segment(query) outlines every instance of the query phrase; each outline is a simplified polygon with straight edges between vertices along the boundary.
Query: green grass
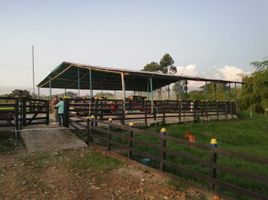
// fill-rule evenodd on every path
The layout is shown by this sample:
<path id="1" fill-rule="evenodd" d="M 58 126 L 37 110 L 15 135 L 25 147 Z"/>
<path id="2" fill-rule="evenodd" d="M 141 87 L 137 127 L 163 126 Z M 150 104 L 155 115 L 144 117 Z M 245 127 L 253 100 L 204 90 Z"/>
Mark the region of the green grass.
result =
<path id="1" fill-rule="evenodd" d="M 240 115 L 240 120 L 224 121 L 217 121 L 193 123 L 160 126 L 147 128 L 151 130 L 159 132 L 162 127 L 166 127 L 168 135 L 183 139 L 185 133 L 189 131 L 195 134 L 198 143 L 209 144 L 212 137 L 217 137 L 218 145 L 223 149 L 235 151 L 268 158 L 268 118 L 260 114 L 254 114 L 252 119 L 249 118 L 249 114 L 243 111 Z M 232 158 L 219 155 L 218 159 L 218 163 L 242 170 L 268 177 L 268 169 L 266 165 L 247 161 L 237 158 Z M 218 178 L 224 181 L 231 183 L 268 195 L 268 187 L 262 184 L 255 183 L 244 178 L 231 175 L 222 172 L 218 172 Z M 168 156 L 167 159 L 181 164 L 187 168 L 206 175 L 210 175 L 210 170 L 206 167 L 202 166 L 187 159 L 172 156 Z M 209 160 L 210 155 L 205 151 L 195 148 L 191 148 L 171 142 L 167 143 L 168 148 L 175 149 L 178 151 L 189 153 L 205 160 Z M 143 140 L 151 141 L 149 138 L 143 137 Z M 169 170 L 171 173 L 175 170 Z M 183 176 L 187 178 L 190 176 Z M 175 172 L 180 175 L 182 174 Z"/>
<path id="2" fill-rule="evenodd" d="M 17 143 L 19 142 L 15 140 L 14 133 L 8 132 L 4 131 L 6 132 L 1 131 L 0 134 L 0 154 L 6 154 L 15 152 L 18 147 L 18 145 L 22 145 Z"/>
<path id="3" fill-rule="evenodd" d="M 225 149 L 248 153 L 258 156 L 268 157 L 268 118 L 263 115 L 259 114 L 254 114 L 252 119 L 248 118 L 249 114 L 243 111 L 240 115 L 241 120 L 223 121 L 204 122 L 183 124 L 177 125 L 165 125 L 169 136 L 174 136 L 179 138 L 183 138 L 184 134 L 189 131 L 195 134 L 197 139 L 197 143 L 209 144 L 210 140 L 213 136 L 217 138 L 218 143 L 219 147 L 221 147 Z M 154 127 L 148 129 L 150 129 L 159 132 L 162 126 Z"/>
<path id="4" fill-rule="evenodd" d="M 70 168 L 80 170 L 94 169 L 95 171 L 110 170 L 115 168 L 122 164 L 122 162 L 118 160 L 104 155 L 98 152 L 95 152 L 91 153 L 87 153 L 87 154 L 77 158 L 78 159 L 71 160 L 69 164 Z"/>

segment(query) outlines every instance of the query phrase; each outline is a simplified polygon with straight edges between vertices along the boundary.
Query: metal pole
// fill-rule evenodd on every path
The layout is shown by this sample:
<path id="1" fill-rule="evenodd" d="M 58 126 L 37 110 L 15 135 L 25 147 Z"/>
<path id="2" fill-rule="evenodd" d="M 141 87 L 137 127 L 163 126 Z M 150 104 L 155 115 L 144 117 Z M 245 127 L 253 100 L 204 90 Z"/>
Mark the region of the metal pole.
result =
<path id="1" fill-rule="evenodd" d="M 224 98 L 226 101 L 226 85 L 227 84 L 223 83 L 224 94 Z"/>
<path id="2" fill-rule="evenodd" d="M 169 84 L 167 90 L 168 88 L 168 100 L 170 100 L 170 89 Z"/>
<path id="3" fill-rule="evenodd" d="M 38 87 L 38 100 L 40 97 L 40 87 Z"/>
<path id="4" fill-rule="evenodd" d="M 206 92 L 206 100 L 208 100 L 208 85 L 206 80 L 205 82 L 205 86 L 206 90 L 205 88 Z"/>
<path id="5" fill-rule="evenodd" d="M 150 87 L 150 92 L 151 106 L 151 112 L 153 113 L 154 106 L 153 101 L 153 86 L 152 77 L 150 77 L 150 83 L 149 81 Z"/>
<path id="6" fill-rule="evenodd" d="M 35 78 L 34 63 L 34 46 L 32 46 L 32 70 L 33 84 L 33 97 L 35 94 Z"/>
<path id="7" fill-rule="evenodd" d="M 237 84 L 235 82 L 235 99 L 237 99 Z"/>
<path id="8" fill-rule="evenodd" d="M 51 89 L 52 86 L 51 81 L 51 77 L 49 75 L 49 91 L 50 101 L 52 98 L 52 87 Z"/>
<path id="9" fill-rule="evenodd" d="M 150 91 L 149 86 L 149 81 L 147 79 L 147 99 L 148 101 L 150 96 L 149 93 L 149 89 Z"/>
<path id="10" fill-rule="evenodd" d="M 77 70 L 78 82 L 78 96 L 80 96 L 80 68 L 76 68 L 79 70 Z"/>
<path id="11" fill-rule="evenodd" d="M 66 87 L 64 90 L 65 97 L 67 93 Z"/>
<path id="12" fill-rule="evenodd" d="M 124 73 L 122 71 L 121 73 L 121 81 L 122 85 L 123 99 L 122 97 L 123 103 L 123 111 L 125 115 L 125 100 L 126 96 L 125 85 Z"/>
<path id="13" fill-rule="evenodd" d="M 188 89 L 188 82 L 189 81 L 185 80 L 186 90 L 186 99 L 187 101 Z"/>
<path id="14" fill-rule="evenodd" d="M 231 100 L 231 85 L 229 81 L 228 85 L 229 83 L 229 89 L 228 87 L 229 91 L 229 100 Z"/>
<path id="15" fill-rule="evenodd" d="M 90 91 L 90 99 L 94 98 L 93 97 L 93 93 L 92 82 L 92 72 L 90 68 L 89 70 L 89 77 Z"/>
<path id="16" fill-rule="evenodd" d="M 215 97 L 215 101 L 217 99 L 216 88 L 216 83 L 214 81 L 214 89 Z"/>
<path id="17" fill-rule="evenodd" d="M 89 70 L 89 83 L 90 93 L 89 108 L 89 116 L 91 116 L 92 104 L 93 99 L 93 95 L 92 80 L 92 72 L 90 68 Z"/>

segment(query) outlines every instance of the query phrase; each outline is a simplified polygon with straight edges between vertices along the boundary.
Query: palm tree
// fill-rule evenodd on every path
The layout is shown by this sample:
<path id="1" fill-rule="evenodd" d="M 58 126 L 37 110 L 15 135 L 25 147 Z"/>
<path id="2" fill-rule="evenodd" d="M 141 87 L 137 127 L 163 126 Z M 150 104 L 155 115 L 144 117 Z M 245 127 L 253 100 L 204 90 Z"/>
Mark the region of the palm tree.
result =
<path id="1" fill-rule="evenodd" d="M 267 58 L 266 56 L 263 61 L 254 61 L 249 64 L 253 65 L 258 71 L 264 71 L 262 70 L 268 69 L 268 58 L 267 60 L 268 56 L 267 55 Z"/>

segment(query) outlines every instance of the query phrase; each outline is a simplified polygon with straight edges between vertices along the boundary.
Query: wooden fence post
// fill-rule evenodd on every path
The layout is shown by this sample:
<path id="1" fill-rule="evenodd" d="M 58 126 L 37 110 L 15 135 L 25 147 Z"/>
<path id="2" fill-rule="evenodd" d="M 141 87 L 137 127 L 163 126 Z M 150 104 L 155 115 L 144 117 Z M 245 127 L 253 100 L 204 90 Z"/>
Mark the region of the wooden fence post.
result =
<path id="1" fill-rule="evenodd" d="M 133 130 L 132 132 L 131 128 L 133 125 L 133 124 L 131 121 L 129 124 L 129 130 L 128 145 L 128 158 L 132 159 L 130 158 L 132 158 L 132 154 L 133 142 Z"/>
<path id="2" fill-rule="evenodd" d="M 125 101 L 122 100 L 122 117 L 121 122 L 123 126 L 125 123 Z"/>
<path id="3" fill-rule="evenodd" d="M 216 138 L 212 138 L 210 143 L 211 147 L 211 163 L 216 164 L 217 164 L 217 159 L 218 157 L 217 152 L 216 154 L 213 150 L 217 148 L 217 142 Z M 211 170 L 211 177 L 214 179 L 218 178 L 217 177 L 217 169 L 214 167 L 212 167 Z M 214 191 L 215 189 L 215 184 L 213 183 L 212 182 L 211 186 Z"/>
<path id="4" fill-rule="evenodd" d="M 191 102 L 193 102 L 193 114 L 194 122 L 198 121 L 197 120 L 196 115 L 196 104 L 197 104 L 195 100 Z"/>
<path id="5" fill-rule="evenodd" d="M 225 111 L 225 119 L 228 119 L 228 102 L 224 102 L 225 107 L 224 105 Z"/>
<path id="6" fill-rule="evenodd" d="M 166 129 L 164 128 L 163 127 L 160 131 L 161 144 L 160 151 L 160 168 L 162 171 L 166 171 L 165 170 L 166 167 L 164 162 L 166 158 L 166 139 L 165 137 L 166 133 Z"/>
<path id="7" fill-rule="evenodd" d="M 145 117 L 145 126 L 147 127 L 148 126 L 147 115 L 147 102 L 148 101 L 144 100 L 144 106 L 143 106 L 145 114 L 144 113 Z"/>
<path id="8" fill-rule="evenodd" d="M 19 124 L 19 100 L 20 99 L 16 98 L 15 107 L 15 138 L 17 141 L 18 137 L 18 133 L 20 125 Z"/>
<path id="9" fill-rule="evenodd" d="M 27 106 L 26 102 L 26 98 L 22 98 L 22 119 L 23 123 L 22 121 L 23 125 L 24 127 L 26 124 L 26 106 Z"/>
<path id="10" fill-rule="evenodd" d="M 179 123 L 181 123 L 181 117 L 182 105 L 181 101 L 178 101 L 179 109 Z"/>
<path id="11" fill-rule="evenodd" d="M 207 121 L 209 121 L 208 108 L 209 103 L 206 99 L 205 103 L 206 115 Z"/>
<path id="12" fill-rule="evenodd" d="M 107 150 L 110 151 L 111 151 L 111 146 L 112 134 L 109 132 L 107 135 Z M 112 120 L 110 118 L 109 120 L 108 131 L 112 131 L 111 130 L 112 125 L 111 124 Z"/>
<path id="13" fill-rule="evenodd" d="M 216 101 L 217 105 L 217 120 L 219 120 L 219 101 L 218 100 Z"/>
<path id="14" fill-rule="evenodd" d="M 165 124 L 166 123 L 165 116 L 166 112 L 165 114 L 166 109 L 165 111 L 166 103 L 166 101 L 164 101 L 166 100 L 162 101 L 162 107 L 163 117 L 162 121 L 164 121 L 161 123 Z"/>
<path id="15" fill-rule="evenodd" d="M 49 125 L 49 101 L 46 101 L 46 125 Z"/>
<path id="16" fill-rule="evenodd" d="M 68 98 L 64 98 L 64 110 L 63 125 L 65 127 L 69 127 L 69 99 Z"/>

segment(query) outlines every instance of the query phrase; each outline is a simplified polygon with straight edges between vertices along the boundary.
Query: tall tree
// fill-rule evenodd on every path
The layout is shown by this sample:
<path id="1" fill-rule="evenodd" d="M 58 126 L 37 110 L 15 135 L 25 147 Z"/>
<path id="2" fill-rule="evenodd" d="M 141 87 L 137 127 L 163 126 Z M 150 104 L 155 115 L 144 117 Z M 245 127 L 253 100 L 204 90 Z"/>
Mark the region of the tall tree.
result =
<path id="1" fill-rule="evenodd" d="M 160 69 L 162 72 L 163 73 L 176 73 L 177 71 L 176 67 L 172 64 L 174 64 L 174 61 L 172 57 L 167 53 L 162 57 L 162 59 L 160 61 Z"/>
<path id="2" fill-rule="evenodd" d="M 156 72 L 160 70 L 160 65 L 159 64 L 155 62 L 151 62 L 151 63 L 145 65 L 143 69 L 141 70 L 143 71 Z"/>
<path id="3" fill-rule="evenodd" d="M 240 98 L 240 105 L 242 109 L 249 109 L 258 112 L 264 112 L 265 109 L 268 108 L 268 69 L 266 69 L 261 71 L 257 71 L 250 75 L 242 79 L 244 83 L 241 90 Z"/>
<path id="4" fill-rule="evenodd" d="M 249 64 L 253 65 L 258 71 L 261 71 L 267 69 L 268 69 L 268 60 L 264 60 L 262 61 L 254 61 Z"/>

